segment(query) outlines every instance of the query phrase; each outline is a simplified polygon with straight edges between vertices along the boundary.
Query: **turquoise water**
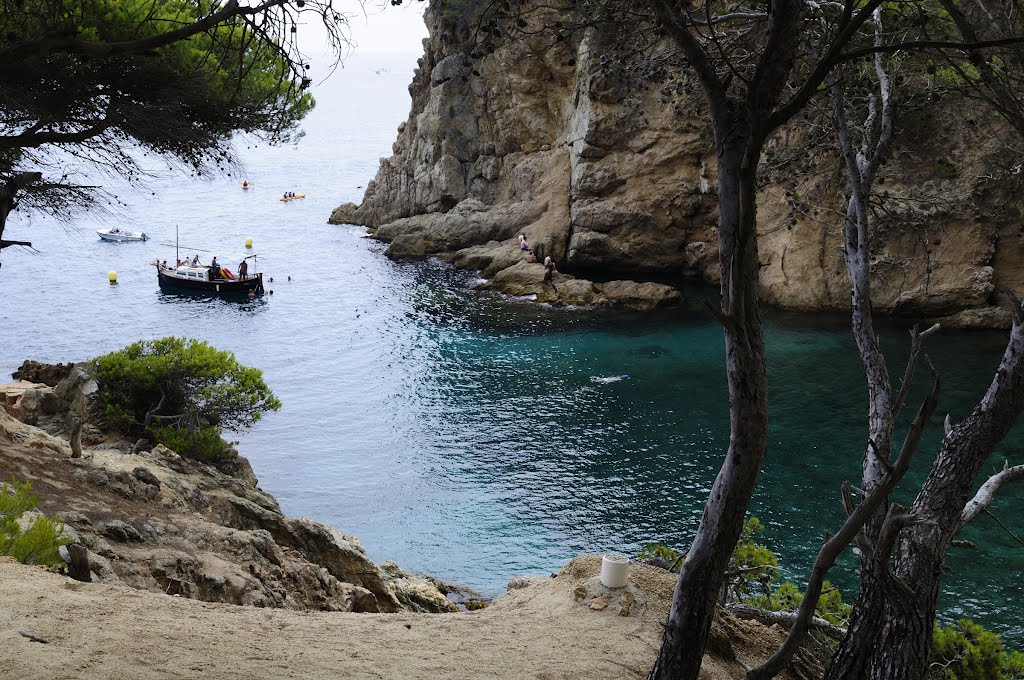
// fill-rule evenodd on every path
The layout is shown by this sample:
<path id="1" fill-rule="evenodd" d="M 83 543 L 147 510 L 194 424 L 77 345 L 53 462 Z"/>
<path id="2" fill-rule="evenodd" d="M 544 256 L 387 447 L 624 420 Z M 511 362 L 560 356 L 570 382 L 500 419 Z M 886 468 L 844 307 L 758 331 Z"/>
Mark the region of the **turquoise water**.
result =
<path id="1" fill-rule="evenodd" d="M 650 541 L 685 547 L 692 535 L 728 438 L 721 331 L 698 311 L 644 317 L 547 308 L 477 293 L 473 274 L 453 271 L 439 262 L 393 262 L 358 228 L 326 225 L 329 210 L 345 200 L 358 200 L 407 113 L 411 65 L 388 57 L 361 56 L 317 93 L 320 106 L 307 123 L 308 135 L 295 149 L 242 148 L 252 191 L 239 190 L 240 176 L 203 181 L 167 175 L 143 191 L 116 190 L 126 207 L 119 225 L 148 232 L 147 243 L 113 244 L 97 241 L 93 229 L 115 223 L 98 215 L 81 216 L 70 232 L 42 218 L 10 228 L 9 237 L 34 239 L 39 252 L 4 253 L 0 279 L 6 292 L 0 307 L 0 371 L 7 374 L 26 358 L 50 361 L 82 360 L 141 339 L 173 334 L 204 338 L 262 370 L 285 407 L 239 438 L 265 488 L 279 498 L 286 513 L 313 517 L 360 536 L 371 555 L 497 594 L 514 573 L 549 573 L 578 552 L 633 551 Z M 839 485 L 858 478 L 865 431 L 863 377 L 844 319 L 769 315 L 766 334 L 771 384 L 771 446 L 752 511 L 769 526 L 762 539 L 779 553 L 790 577 L 807 573 L 822 534 L 840 523 Z M 965 532 L 979 549 L 955 553 L 943 603 L 943 616 L 969 615 L 1019 641 L 1024 637 L 1019 611 L 1024 550 L 986 517 Z M 175 256 L 160 242 L 173 239 L 177 224 L 190 251 L 202 247 L 234 267 L 252 236 L 274 295 L 244 303 L 162 295 L 149 262 Z M 929 341 L 929 353 L 945 379 L 940 412 L 962 417 L 987 384 L 1003 344 L 1002 334 L 943 332 Z M 1017 487 L 1000 496 L 993 511 L 1020 535 L 1023 492 Z M 941 425 L 936 422 L 900 495 L 906 501 L 933 453 Z M 1016 432 L 991 463 L 1024 463 L 1021 434 Z M 906 347 L 906 330 L 897 325 L 881 332 L 896 364 Z M 835 575 L 847 587 L 855 583 L 849 559 Z M 284 205 L 276 199 L 288 189 L 310 196 Z M 631 379 L 600 386 L 589 378 L 625 374 Z M 117 287 L 105 282 L 111 268 L 120 274 Z"/>

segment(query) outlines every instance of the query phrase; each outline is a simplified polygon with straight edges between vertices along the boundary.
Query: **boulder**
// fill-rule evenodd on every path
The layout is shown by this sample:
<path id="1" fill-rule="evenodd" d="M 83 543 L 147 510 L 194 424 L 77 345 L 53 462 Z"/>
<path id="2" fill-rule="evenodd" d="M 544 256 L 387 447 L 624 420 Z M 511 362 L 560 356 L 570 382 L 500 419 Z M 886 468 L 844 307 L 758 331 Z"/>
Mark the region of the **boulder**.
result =
<path id="1" fill-rule="evenodd" d="M 73 363 L 59 364 L 51 364 L 38 362 L 31 360 L 25 360 L 21 365 L 12 375 L 15 379 L 36 383 L 40 383 L 48 386 L 54 387 L 69 374 L 74 365 Z"/>
<path id="2" fill-rule="evenodd" d="M 599 289 L 610 305 L 619 306 L 638 311 L 649 311 L 661 307 L 677 305 L 683 303 L 683 297 L 679 290 L 667 285 L 651 282 L 639 282 L 618 280 L 597 285 Z"/>
<path id="3" fill-rule="evenodd" d="M 511 296 L 535 296 L 536 301 L 559 305 L 584 305 L 609 306 L 640 311 L 648 311 L 661 307 L 683 303 L 683 296 L 678 290 L 667 285 L 650 282 L 620 281 L 597 283 L 556 272 L 549 275 L 544 265 L 521 261 L 496 273 L 493 278 L 479 285 L 481 289 L 498 291 Z"/>
<path id="4" fill-rule="evenodd" d="M 10 416 L 24 423 L 35 426 L 43 416 L 50 415 L 57 413 L 60 407 L 60 403 L 52 388 L 44 384 L 21 381 L 0 385 L 0 404 Z"/>

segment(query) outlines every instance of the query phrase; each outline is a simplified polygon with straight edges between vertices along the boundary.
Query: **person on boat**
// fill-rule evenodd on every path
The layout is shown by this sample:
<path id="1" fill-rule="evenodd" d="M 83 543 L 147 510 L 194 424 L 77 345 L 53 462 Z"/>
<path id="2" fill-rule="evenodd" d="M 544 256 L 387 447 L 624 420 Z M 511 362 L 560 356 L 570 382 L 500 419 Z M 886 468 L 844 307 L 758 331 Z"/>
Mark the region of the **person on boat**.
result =
<path id="1" fill-rule="evenodd" d="M 166 259 L 165 261 L 164 259 L 161 264 L 161 266 L 163 269 L 167 269 L 168 268 Z"/>
<path id="2" fill-rule="evenodd" d="M 192 260 L 191 265 L 191 266 L 196 267 L 200 266 L 199 265 L 199 258 L 197 253 Z"/>
<path id="3" fill-rule="evenodd" d="M 243 280 L 247 278 L 247 270 L 248 268 L 247 261 L 243 259 L 238 268 L 239 278 Z"/>
<path id="4" fill-rule="evenodd" d="M 247 180 L 243 180 L 242 185 L 243 189 L 247 189 L 249 186 L 249 184 Z"/>

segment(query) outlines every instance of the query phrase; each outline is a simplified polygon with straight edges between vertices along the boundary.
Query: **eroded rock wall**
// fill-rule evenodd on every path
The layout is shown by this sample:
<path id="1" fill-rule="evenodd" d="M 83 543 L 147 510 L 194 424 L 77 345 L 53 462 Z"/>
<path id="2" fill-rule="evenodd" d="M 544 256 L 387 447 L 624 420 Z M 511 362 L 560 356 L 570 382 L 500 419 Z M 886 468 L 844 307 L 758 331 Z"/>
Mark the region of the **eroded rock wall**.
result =
<path id="1" fill-rule="evenodd" d="M 83 458 L 73 459 L 60 411 L 45 406 L 60 403 L 59 390 L 42 384 L 19 382 L 0 386 L 0 482 L 30 480 L 41 511 L 62 519 L 70 536 L 88 549 L 93 580 L 200 600 L 285 609 L 366 612 L 428 611 L 444 612 L 456 609 L 429 579 L 406 572 L 393 563 L 372 563 L 358 538 L 304 517 L 286 517 L 273 497 L 260 488 L 244 457 L 218 468 L 179 456 L 161 445 L 135 446 L 91 425 Z"/>
<path id="2" fill-rule="evenodd" d="M 606 59 L 609 41 L 593 29 L 577 41 L 510 41 L 486 56 L 463 52 L 468 29 L 428 8 L 426 16 L 431 35 L 410 89 L 414 103 L 409 120 L 400 126 L 392 157 L 383 161 L 360 206 L 345 204 L 334 211 L 330 222 L 365 224 L 390 243 L 392 257 L 442 253 L 459 266 L 478 268 L 490 277 L 524 259 L 514 237 L 526 233 L 540 260 L 550 255 L 563 272 L 600 272 L 606 278 L 639 278 L 667 274 L 718 282 L 714 148 L 699 88 L 665 55 L 656 55 L 644 79 L 625 73 L 615 59 Z M 873 267 L 876 309 L 902 315 L 948 316 L 964 325 L 993 325 L 1007 318 L 995 308 L 998 287 L 1024 285 L 1021 173 L 1012 149 L 1019 144 L 1010 130 L 980 105 L 919 83 L 924 102 L 900 120 L 893 153 L 879 176 Z M 844 179 L 828 129 L 816 129 L 809 118 L 794 120 L 771 141 L 760 170 L 765 181 L 758 201 L 763 299 L 777 307 L 805 311 L 848 308 L 849 293 L 841 248 Z"/>

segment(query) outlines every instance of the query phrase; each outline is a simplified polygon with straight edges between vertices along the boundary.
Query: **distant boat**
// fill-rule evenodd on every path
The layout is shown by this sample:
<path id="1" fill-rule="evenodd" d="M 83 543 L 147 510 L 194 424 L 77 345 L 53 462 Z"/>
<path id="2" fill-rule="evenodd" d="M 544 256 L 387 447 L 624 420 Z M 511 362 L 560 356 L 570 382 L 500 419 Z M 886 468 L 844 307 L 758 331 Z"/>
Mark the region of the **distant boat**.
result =
<path id="1" fill-rule="evenodd" d="M 144 232 L 134 231 L 126 231 L 119 228 L 114 228 L 110 229 L 100 229 L 95 231 L 102 240 L 122 242 L 123 241 L 146 241 L 147 237 Z"/>
<path id="2" fill-rule="evenodd" d="M 278 200 L 284 202 L 296 200 L 303 199 L 307 196 L 304 194 L 295 194 L 297 195 L 283 197 Z"/>

